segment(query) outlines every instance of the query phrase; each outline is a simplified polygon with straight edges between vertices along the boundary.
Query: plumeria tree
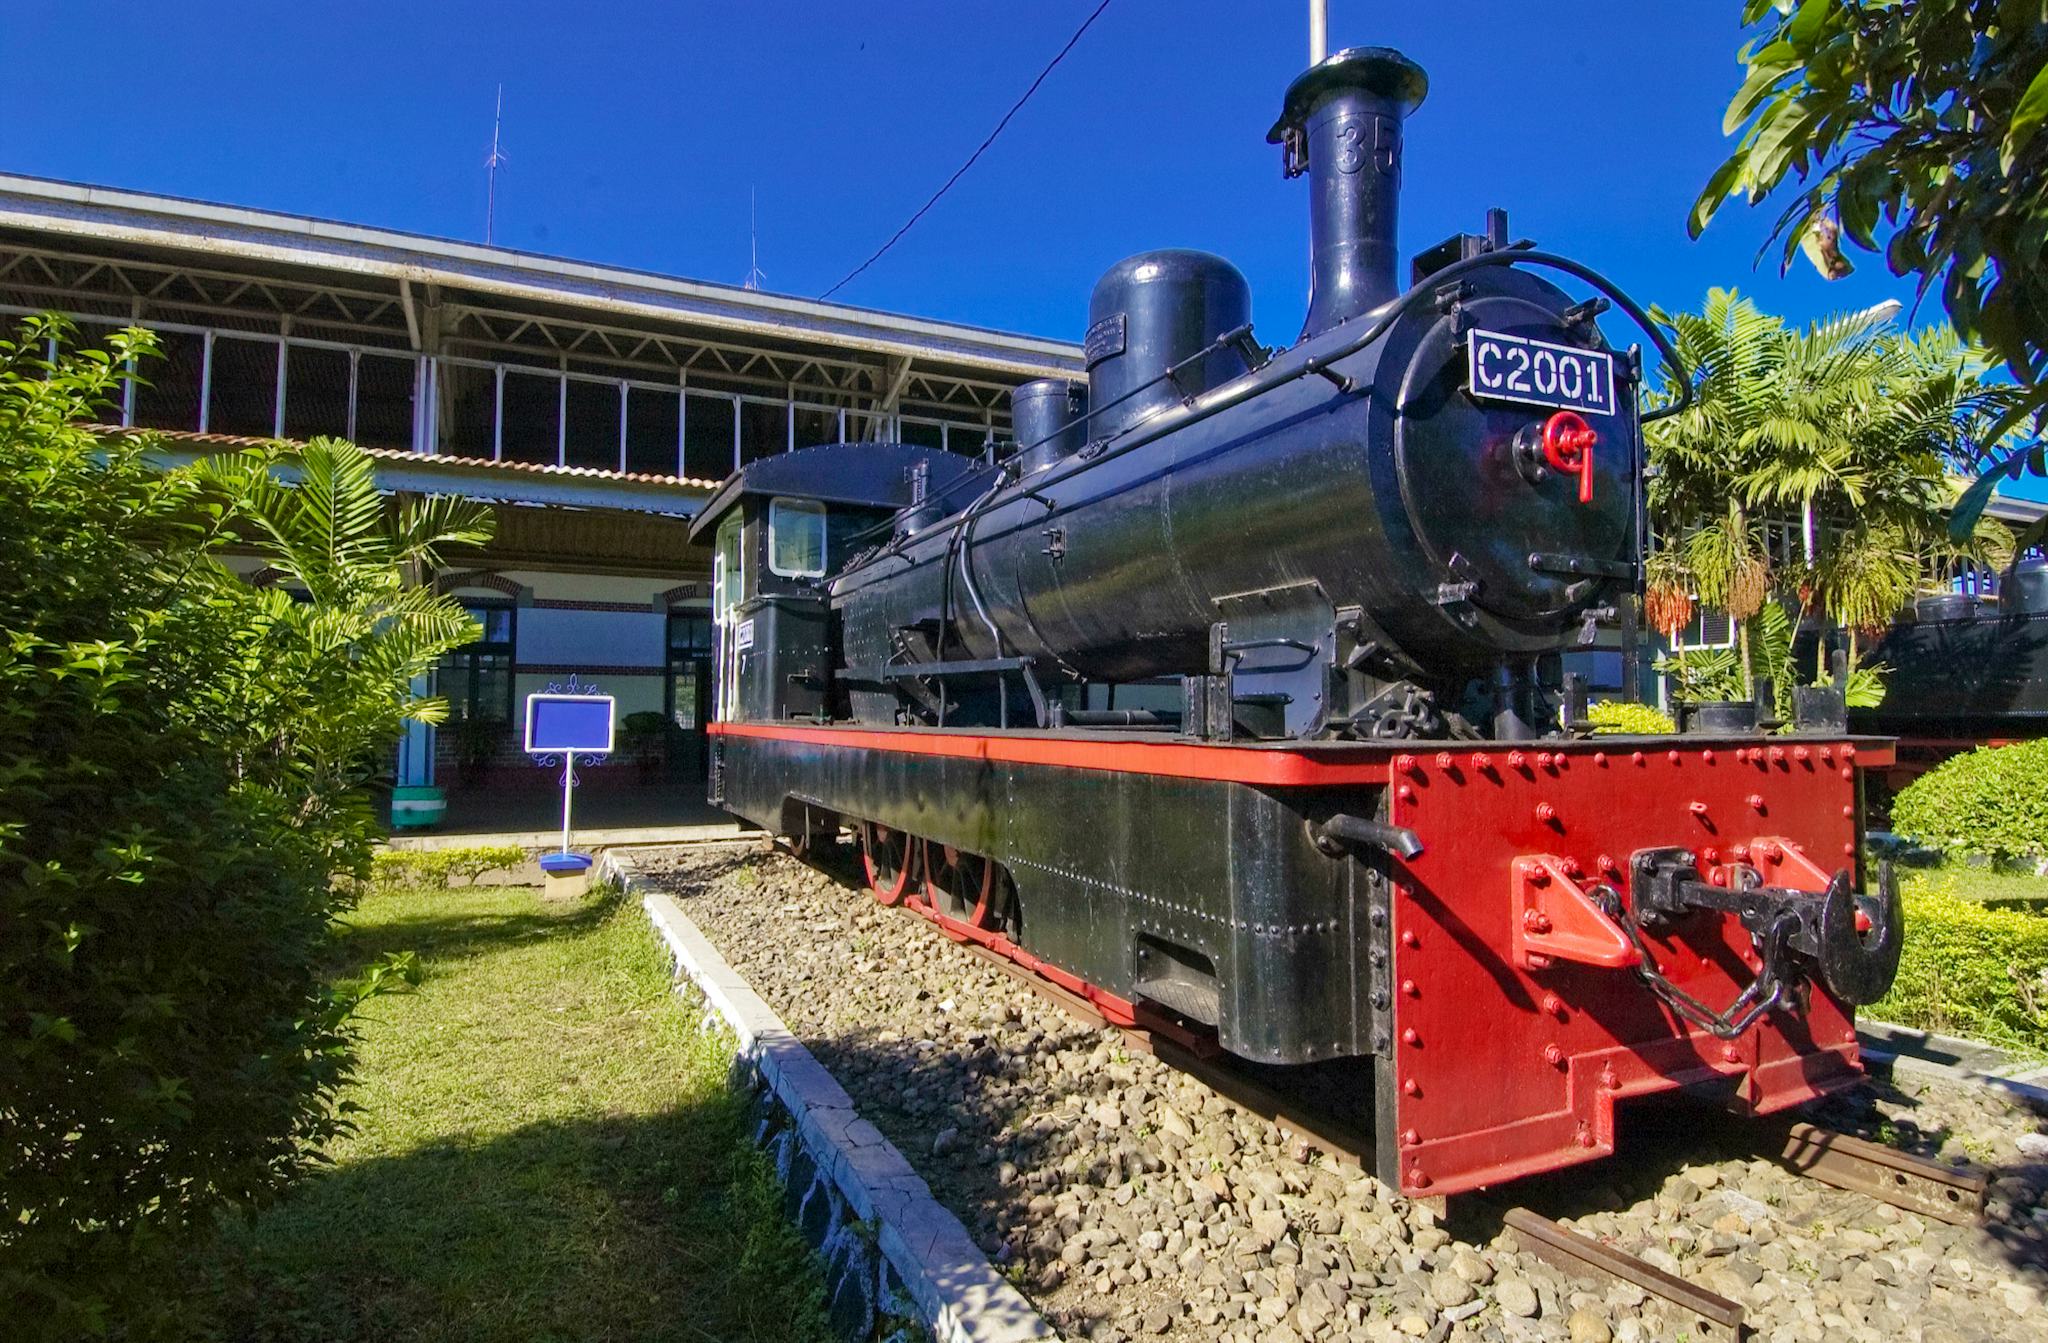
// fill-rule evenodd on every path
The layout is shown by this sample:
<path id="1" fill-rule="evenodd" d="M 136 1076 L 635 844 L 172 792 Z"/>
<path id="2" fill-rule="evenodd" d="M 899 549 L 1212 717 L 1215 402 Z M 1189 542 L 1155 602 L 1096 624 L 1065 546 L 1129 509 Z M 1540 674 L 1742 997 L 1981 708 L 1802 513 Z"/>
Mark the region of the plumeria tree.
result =
<path id="1" fill-rule="evenodd" d="M 1802 250 L 1829 280 L 1853 272 L 1852 252 L 1878 253 L 1893 274 L 1915 279 L 1921 296 L 1937 294 L 1956 330 L 1992 352 L 2010 376 L 2000 430 L 2048 415 L 2048 13 L 2037 0 L 1741 0 L 1741 22 L 1754 36 L 1737 55 L 1746 72 L 1725 113 L 1724 131 L 1736 138 L 1731 154 L 1706 183 L 1691 213 L 1695 237 L 1730 200 L 1783 203 L 1772 230 L 1787 265 Z M 1996 486 L 2027 473 L 2048 475 L 2048 447 L 2041 438 L 2000 432 L 1977 437 L 1978 456 L 1956 465 L 1983 473 L 1953 511 L 1952 534 L 1966 544 Z M 2021 535 L 2026 545 L 2043 535 L 2039 522 Z"/>

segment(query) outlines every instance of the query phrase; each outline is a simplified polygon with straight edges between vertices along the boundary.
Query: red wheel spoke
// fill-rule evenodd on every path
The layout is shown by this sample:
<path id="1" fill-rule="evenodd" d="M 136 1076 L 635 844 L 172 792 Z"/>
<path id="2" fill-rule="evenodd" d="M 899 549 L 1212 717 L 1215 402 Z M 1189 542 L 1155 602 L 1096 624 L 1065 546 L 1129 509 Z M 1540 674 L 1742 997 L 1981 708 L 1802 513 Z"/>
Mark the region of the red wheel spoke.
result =
<path id="1" fill-rule="evenodd" d="M 863 863 L 870 888 L 879 902 L 886 906 L 898 905 L 910 887 L 916 849 L 905 835 L 872 823 L 864 823 L 861 830 Z"/>

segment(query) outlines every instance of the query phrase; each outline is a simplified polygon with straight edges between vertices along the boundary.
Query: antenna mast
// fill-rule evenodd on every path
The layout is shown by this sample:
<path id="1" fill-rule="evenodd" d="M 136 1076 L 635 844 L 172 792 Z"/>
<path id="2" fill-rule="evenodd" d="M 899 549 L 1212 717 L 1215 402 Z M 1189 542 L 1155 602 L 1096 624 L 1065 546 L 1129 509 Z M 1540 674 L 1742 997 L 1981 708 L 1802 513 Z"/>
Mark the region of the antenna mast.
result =
<path id="1" fill-rule="evenodd" d="M 763 281 L 767 278 L 758 266 L 758 243 L 755 219 L 755 188 L 750 185 L 750 268 L 743 281 L 743 288 L 750 290 L 759 290 Z"/>
<path id="2" fill-rule="evenodd" d="M 495 201 L 495 175 L 499 166 L 509 161 L 500 149 L 500 133 L 502 118 L 502 82 L 497 87 L 492 146 L 486 161 L 487 173 L 487 209 L 485 242 L 488 246 L 493 240 Z"/>

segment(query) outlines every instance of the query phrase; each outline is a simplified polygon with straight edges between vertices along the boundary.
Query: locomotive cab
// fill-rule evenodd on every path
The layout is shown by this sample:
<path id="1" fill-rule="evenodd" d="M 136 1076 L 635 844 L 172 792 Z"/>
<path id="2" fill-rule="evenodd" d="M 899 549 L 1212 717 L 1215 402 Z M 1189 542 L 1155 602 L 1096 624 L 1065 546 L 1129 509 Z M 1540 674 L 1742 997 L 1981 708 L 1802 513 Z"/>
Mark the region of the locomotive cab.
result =
<path id="1" fill-rule="evenodd" d="M 713 610 L 717 649 L 714 714 L 716 721 L 825 720 L 834 711 L 836 626 L 825 582 L 859 552 L 886 538 L 894 517 L 919 499 L 934 478 L 950 487 L 974 464 L 957 456 L 899 444 L 837 444 L 805 449 L 745 465 L 725 481 L 692 522 L 691 537 L 713 539 Z"/>

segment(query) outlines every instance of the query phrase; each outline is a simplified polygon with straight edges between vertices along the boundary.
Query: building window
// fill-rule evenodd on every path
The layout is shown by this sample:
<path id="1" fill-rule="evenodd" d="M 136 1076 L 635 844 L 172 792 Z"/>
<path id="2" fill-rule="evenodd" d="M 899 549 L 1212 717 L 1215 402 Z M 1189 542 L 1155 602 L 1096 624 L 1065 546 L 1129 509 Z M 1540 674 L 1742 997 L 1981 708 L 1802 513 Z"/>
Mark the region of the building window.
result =
<path id="1" fill-rule="evenodd" d="M 569 466 L 615 471 L 619 469 L 622 427 L 622 390 L 618 382 L 600 382 L 578 377 L 566 379 L 563 463 Z"/>
<path id="2" fill-rule="evenodd" d="M 713 654 L 713 625 L 708 613 L 671 612 L 667 626 L 667 665 L 669 681 L 666 696 L 666 706 L 673 728 L 682 732 L 702 731 L 709 681 L 709 664 Z"/>
<path id="3" fill-rule="evenodd" d="M 825 570 L 826 517 L 823 505 L 813 502 L 774 498 L 769 505 L 769 569 L 782 577 L 822 577 Z"/>
<path id="4" fill-rule="evenodd" d="M 277 391 L 280 344 L 274 340 L 254 340 L 219 336 L 213 342 L 206 430 L 216 434 L 269 438 L 277 436 Z"/>
<path id="5" fill-rule="evenodd" d="M 793 408 L 793 445 L 798 448 L 836 443 L 842 440 L 839 410 L 832 408 L 797 404 Z"/>
<path id="6" fill-rule="evenodd" d="M 898 440 L 905 444 L 939 450 L 945 447 L 945 426 L 937 422 L 916 420 L 903 416 L 899 421 Z"/>
<path id="7" fill-rule="evenodd" d="M 625 469 L 630 472 L 671 476 L 680 472 L 681 428 L 680 419 L 681 395 L 679 390 L 660 390 L 636 384 L 628 388 L 625 447 Z"/>
<path id="8" fill-rule="evenodd" d="M 499 431 L 501 454 L 504 460 L 547 465 L 557 464 L 561 451 L 560 417 L 563 392 L 559 375 L 502 369 L 502 418 Z"/>
<path id="9" fill-rule="evenodd" d="M 945 449 L 963 455 L 979 455 L 987 445 L 990 431 L 985 425 L 965 425 L 955 423 L 944 426 Z"/>
<path id="10" fill-rule="evenodd" d="M 481 638 L 447 655 L 440 664 L 439 691 L 448 702 L 450 720 L 474 719 L 510 723 L 513 719 L 513 660 L 517 611 L 511 603 L 463 600 L 462 605 L 481 627 Z"/>
<path id="11" fill-rule="evenodd" d="M 1780 572 L 1791 572 L 1804 565 L 1806 559 L 1804 525 L 1801 519 L 1767 519 L 1763 522 L 1764 546 L 1769 563 Z"/>
<path id="12" fill-rule="evenodd" d="M 351 357 L 347 348 L 289 343 L 284 347 L 285 375 L 284 437 L 301 441 L 320 436 L 346 437 L 350 432 Z"/>
<path id="13" fill-rule="evenodd" d="M 1696 606 L 1695 615 L 1682 636 L 1683 647 L 1689 649 L 1729 648 L 1735 645 L 1734 623 L 1725 613 L 1710 610 L 1702 606 Z"/>
<path id="14" fill-rule="evenodd" d="M 684 474 L 692 479 L 723 481 L 737 466 L 734 398 L 728 395 L 689 393 L 686 397 L 684 421 Z"/>
<path id="15" fill-rule="evenodd" d="M 199 410 L 204 374 L 206 336 L 200 331 L 158 330 L 156 334 L 163 357 L 159 360 L 142 360 L 137 368 L 141 380 L 136 387 L 134 424 L 148 428 L 191 431 L 200 428 Z"/>
<path id="16" fill-rule="evenodd" d="M 412 357 L 375 354 L 365 351 L 357 358 L 354 397 L 354 441 L 364 447 L 409 450 L 414 447 L 414 402 L 419 361 Z"/>
<path id="17" fill-rule="evenodd" d="M 790 423 L 790 407 L 788 402 L 741 398 L 739 405 L 740 426 L 739 435 L 739 462 L 743 464 L 786 451 L 789 445 Z"/>
<path id="18" fill-rule="evenodd" d="M 712 620 L 708 612 L 671 612 L 668 621 L 668 648 L 672 658 L 695 657 L 711 657 L 713 650 Z"/>
<path id="19" fill-rule="evenodd" d="M 443 359 L 438 362 L 435 375 L 439 417 L 434 440 L 435 450 L 441 455 L 487 460 L 494 455 L 494 406 L 497 396 L 497 373 L 491 366 Z M 553 461 L 553 436 L 550 430 L 548 460 Z"/>

